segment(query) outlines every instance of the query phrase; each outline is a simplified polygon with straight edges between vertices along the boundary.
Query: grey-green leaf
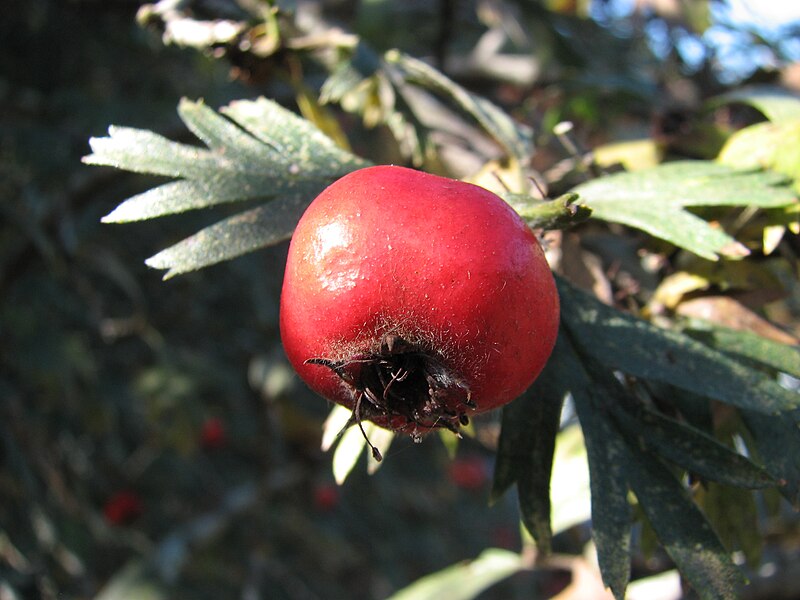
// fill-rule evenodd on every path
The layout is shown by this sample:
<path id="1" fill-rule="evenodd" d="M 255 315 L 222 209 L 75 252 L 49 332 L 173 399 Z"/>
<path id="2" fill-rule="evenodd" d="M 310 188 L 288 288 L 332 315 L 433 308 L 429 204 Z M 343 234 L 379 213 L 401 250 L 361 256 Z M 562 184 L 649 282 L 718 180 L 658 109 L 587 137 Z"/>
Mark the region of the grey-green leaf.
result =
<path id="1" fill-rule="evenodd" d="M 800 95 L 781 87 L 764 85 L 765 86 L 756 86 L 742 87 L 712 99 L 710 104 L 715 105 L 733 103 L 741 103 L 750 105 L 764 114 L 770 121 L 777 122 L 800 118 Z"/>
<path id="2" fill-rule="evenodd" d="M 193 102 L 183 98 L 180 103 L 178 109 L 180 117 L 194 135 L 208 146 L 216 155 L 220 161 L 229 158 L 233 167 L 243 170 L 257 169 L 262 162 L 267 160 L 281 164 L 284 157 L 272 147 L 250 135 L 232 121 L 224 117 L 201 102 Z"/>
<path id="3" fill-rule="evenodd" d="M 657 458 L 632 447 L 625 458 L 626 472 L 632 489 L 665 550 L 675 562 L 681 573 L 694 588 L 700 598 L 704 600 L 734 600 L 744 580 L 706 519 L 681 484 Z"/>
<path id="4" fill-rule="evenodd" d="M 755 206 L 763 208 L 775 208 L 795 203 L 796 199 L 784 176 L 768 172 L 738 169 L 707 161 L 677 161 L 642 171 L 619 173 L 599 178 L 577 186 L 572 191 L 580 195 L 593 212 L 591 216 L 602 220 L 621 223 L 636 228 L 681 247 L 710 260 L 716 260 L 719 255 L 741 256 L 747 251 L 727 234 L 695 215 L 686 211 L 685 207 L 716 206 Z"/>
<path id="5" fill-rule="evenodd" d="M 387 61 L 401 69 L 406 80 L 417 83 L 426 88 L 444 95 L 449 98 L 471 116 L 513 157 L 521 162 L 528 161 L 533 151 L 533 131 L 528 127 L 516 122 L 505 112 L 484 98 L 469 92 L 421 60 L 396 51 L 390 51 L 386 57 Z"/>
<path id="6" fill-rule="evenodd" d="M 265 205 L 224 220 L 159 253 L 147 261 L 150 266 L 168 269 L 166 278 L 210 265 L 283 240 L 290 236 L 303 210 L 317 193 L 334 180 L 369 163 L 338 147 L 311 123 L 269 100 L 262 98 L 254 101 L 236 101 L 218 113 L 200 102 L 181 100 L 178 112 L 188 128 L 209 147 L 201 148 L 175 142 L 148 131 L 111 127 L 107 138 L 95 138 L 90 141 L 93 153 L 84 159 L 86 163 L 180 178 L 128 199 L 104 218 L 104 222 L 130 222 L 229 203 L 258 199 L 274 201 L 274 205 Z"/>
<path id="7" fill-rule="evenodd" d="M 301 174 L 305 177 L 335 174 L 340 175 L 355 169 L 368 166 L 370 163 L 340 148 L 312 123 L 264 97 L 253 101 L 240 100 L 232 102 L 220 111 L 245 129 L 252 135 L 266 144 L 282 157 L 291 174 Z"/>
<path id="8" fill-rule="evenodd" d="M 630 575 L 631 512 L 627 497 L 626 458 L 628 448 L 611 420 L 605 407 L 607 400 L 585 370 L 585 365 L 577 355 L 566 334 L 562 332 L 559 342 L 563 348 L 561 359 L 566 370 L 571 373 L 570 382 L 576 409 L 585 440 L 590 473 L 593 537 L 597 548 L 598 560 L 603 580 L 618 599 L 624 598 Z"/>
<path id="9" fill-rule="evenodd" d="M 233 179 L 224 177 L 216 180 L 180 180 L 167 183 L 127 199 L 101 220 L 106 223 L 121 223 L 139 221 L 211 206 L 226 203 L 265 197 L 265 186 L 248 184 L 245 178 Z"/>
<path id="10" fill-rule="evenodd" d="M 708 480 L 739 487 L 754 489 L 775 486 L 777 482 L 768 473 L 745 457 L 737 453 L 707 434 L 690 426 L 648 409 L 640 409 L 633 414 L 617 403 L 612 409 L 614 418 L 627 437 L 641 448 L 654 452 L 690 472 Z"/>
<path id="11" fill-rule="evenodd" d="M 795 376 L 800 378 L 800 349 L 773 341 L 750 331 L 740 331 L 722 327 L 709 323 L 702 323 L 696 320 L 687 331 L 692 336 L 726 353 L 754 361 L 770 368 Z"/>
<path id="12" fill-rule="evenodd" d="M 563 371 L 563 363 L 559 358 L 562 349 L 557 345 L 546 367 L 525 395 L 504 408 L 501 434 L 497 453 L 492 498 L 496 499 L 516 481 L 518 488 L 518 493 L 523 522 L 536 541 L 540 551 L 546 554 L 550 552 L 552 533 L 551 526 L 550 481 L 557 434 L 559 430 L 561 411 L 569 380 L 568 374 Z"/>
<path id="13" fill-rule="evenodd" d="M 212 265 L 270 245 L 275 244 L 290 238 L 295 224 L 299 219 L 309 202 L 309 198 L 305 196 L 287 196 L 280 199 L 233 216 L 208 227 L 186 239 L 158 253 L 146 261 L 148 266 L 159 269 L 167 269 L 164 279 Z"/>
<path id="14" fill-rule="evenodd" d="M 563 323 L 570 331 L 573 340 L 580 340 L 581 351 L 610 368 L 644 379 L 667 383 L 703 396 L 743 408 L 771 414 L 797 409 L 800 405 L 800 395 L 782 387 L 777 381 L 764 377 L 763 372 L 748 367 L 680 332 L 663 329 L 607 306 L 559 278 Z"/>
<path id="15" fill-rule="evenodd" d="M 108 166 L 134 172 L 176 177 L 201 177 L 216 165 L 215 159 L 208 150 L 171 141 L 164 137 L 149 131 L 124 127 L 110 126 L 108 138 L 90 138 L 89 143 L 93 153 L 83 158 L 84 163 L 93 165 Z"/>
<path id="16" fill-rule="evenodd" d="M 757 452 L 767 468 L 781 483 L 780 492 L 793 504 L 796 509 L 800 509 L 800 427 L 789 418 L 781 418 L 771 417 L 752 411 L 742 411 L 742 417 L 755 442 Z"/>

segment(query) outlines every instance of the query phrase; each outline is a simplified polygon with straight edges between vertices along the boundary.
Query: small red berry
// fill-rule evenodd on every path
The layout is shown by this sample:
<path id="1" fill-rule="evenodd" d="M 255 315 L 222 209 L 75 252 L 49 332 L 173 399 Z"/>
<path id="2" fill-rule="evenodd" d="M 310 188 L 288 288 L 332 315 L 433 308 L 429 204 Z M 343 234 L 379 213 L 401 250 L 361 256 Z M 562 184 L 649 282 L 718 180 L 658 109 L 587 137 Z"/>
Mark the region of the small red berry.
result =
<path id="1" fill-rule="evenodd" d="M 336 485 L 329 483 L 325 483 L 316 485 L 313 491 L 313 499 L 315 507 L 322 512 L 328 512 L 334 509 L 339 504 L 339 491 Z"/>
<path id="2" fill-rule="evenodd" d="M 200 443 L 202 447 L 208 450 L 218 449 L 226 445 L 227 439 L 225 424 L 219 417 L 211 417 L 204 422 L 200 433 Z"/>
<path id="3" fill-rule="evenodd" d="M 130 523 L 142 514 L 143 510 L 143 504 L 139 495 L 134 492 L 125 490 L 117 492 L 108 499 L 104 506 L 103 510 L 106 520 L 110 523 L 116 525 L 122 525 Z"/>
<path id="4" fill-rule="evenodd" d="M 468 490 L 477 490 L 483 488 L 488 481 L 489 477 L 489 472 L 486 464 L 484 460 L 477 456 L 472 456 L 455 459 L 449 466 L 448 471 L 450 480 L 458 487 Z"/>
<path id="5" fill-rule="evenodd" d="M 358 170 L 334 182 L 313 201 L 299 222 L 290 245 L 281 300 L 280 326 L 283 344 L 290 362 L 310 387 L 328 399 L 351 408 L 359 426 L 363 418 L 417 438 L 440 426 L 456 431 L 470 415 L 496 408 L 516 398 L 534 381 L 551 353 L 558 330 L 559 304 L 553 277 L 537 239 L 522 219 L 498 196 L 477 186 L 400 167 L 380 166 Z"/>
<path id="6" fill-rule="evenodd" d="M 498 526 L 491 530 L 490 535 L 492 546 L 507 549 L 514 549 L 518 547 L 520 543 L 519 537 L 519 532 L 508 526 Z"/>

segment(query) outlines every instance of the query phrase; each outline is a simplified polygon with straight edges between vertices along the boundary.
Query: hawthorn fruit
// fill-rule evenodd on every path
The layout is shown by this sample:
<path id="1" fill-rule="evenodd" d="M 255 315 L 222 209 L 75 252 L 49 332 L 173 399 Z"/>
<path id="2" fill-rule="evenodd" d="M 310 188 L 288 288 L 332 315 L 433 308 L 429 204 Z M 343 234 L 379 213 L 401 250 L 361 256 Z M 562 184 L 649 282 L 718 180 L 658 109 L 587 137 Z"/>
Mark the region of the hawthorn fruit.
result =
<path id="1" fill-rule="evenodd" d="M 123 525 L 128 524 L 140 516 L 143 512 L 143 503 L 139 495 L 133 491 L 125 490 L 117 492 L 108 499 L 103 507 L 103 511 L 106 521 L 113 525 Z"/>
<path id="2" fill-rule="evenodd" d="M 535 380 L 551 353 L 558 331 L 559 303 L 553 277 L 536 237 L 514 210 L 497 195 L 474 185 L 397 166 L 377 166 L 354 171 L 330 185 L 310 205 L 299 222 L 290 243 L 281 300 L 280 329 L 286 355 L 303 380 L 323 397 L 353 409 L 354 424 L 366 419 L 393 430 L 407 433 L 417 440 L 434 428 L 444 427 L 456 432 L 472 415 L 504 405 L 519 396 Z"/>

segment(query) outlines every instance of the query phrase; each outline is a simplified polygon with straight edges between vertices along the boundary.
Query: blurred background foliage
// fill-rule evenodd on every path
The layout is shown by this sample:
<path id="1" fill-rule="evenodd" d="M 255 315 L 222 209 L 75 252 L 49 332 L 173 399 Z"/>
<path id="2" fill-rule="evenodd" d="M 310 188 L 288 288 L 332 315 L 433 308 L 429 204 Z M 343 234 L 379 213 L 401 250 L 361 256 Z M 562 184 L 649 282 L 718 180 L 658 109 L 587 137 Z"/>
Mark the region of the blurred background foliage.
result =
<path id="1" fill-rule="evenodd" d="M 461 121 L 437 129 L 416 123 L 415 136 L 399 137 L 386 82 L 372 77 L 377 53 L 396 48 L 430 62 L 456 81 L 492 99 L 533 129 L 536 151 L 531 164 L 552 196 L 585 179 L 584 148 L 603 148 L 609 160 L 655 162 L 665 155 L 713 159 L 733 130 L 761 119 L 751 107 L 705 111 L 704 99 L 753 82 L 800 88 L 798 22 L 757 22 L 736 2 L 496 0 L 268 2 L 249 0 L 166 1 L 145 6 L 134 0 L 9 0 L 0 21 L 0 294 L 0 598 L 384 598 L 425 575 L 494 548 L 521 549 L 516 502 L 509 494 L 487 509 L 499 414 L 479 420 L 476 435 L 460 444 L 455 458 L 434 437 L 418 447 L 398 440 L 377 476 L 357 469 L 342 488 L 334 485 L 329 456 L 319 449 L 321 428 L 329 408 L 297 382 L 283 357 L 276 329 L 284 245 L 164 282 L 141 259 L 226 215 L 225 207 L 137 226 L 101 225 L 99 220 L 123 199 L 157 184 L 159 179 L 81 165 L 89 137 L 103 135 L 109 122 L 152 129 L 180 141 L 190 141 L 174 110 L 179 97 L 202 98 L 211 106 L 264 95 L 297 110 L 337 140 L 375 162 L 404 162 L 475 179 L 500 153 Z M 651 312 L 702 310 L 787 344 L 797 344 L 796 236 L 786 235 L 783 251 L 758 278 L 733 262 L 703 273 L 693 256 L 652 251 L 641 261 L 637 234 L 595 226 L 578 239 L 568 233 L 551 242 L 570 275 L 610 303 Z M 760 533 L 768 538 L 766 570 L 754 571 L 751 597 L 772 597 L 790 581 L 800 549 L 797 515 L 778 510 Z M 523 572 L 486 591 L 485 598 L 575 597 L 600 581 L 588 560 L 541 572 Z M 666 571 L 670 563 L 649 547 L 646 531 L 634 560 L 634 577 Z M 555 538 L 554 549 L 580 559 L 589 531 L 577 524 Z M 702 273 L 660 286 L 666 274 Z M 568 136 L 553 127 L 564 120 L 574 124 Z M 603 145 L 630 139 L 632 146 Z"/>

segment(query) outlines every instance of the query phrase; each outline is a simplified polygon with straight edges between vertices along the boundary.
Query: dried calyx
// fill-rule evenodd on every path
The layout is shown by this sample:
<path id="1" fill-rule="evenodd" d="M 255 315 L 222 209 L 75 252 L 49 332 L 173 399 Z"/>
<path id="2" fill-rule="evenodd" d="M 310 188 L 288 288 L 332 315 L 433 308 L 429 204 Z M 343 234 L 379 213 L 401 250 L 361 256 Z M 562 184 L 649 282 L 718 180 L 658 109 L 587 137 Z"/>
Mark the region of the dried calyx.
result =
<path id="1" fill-rule="evenodd" d="M 476 409 L 468 386 L 448 368 L 432 353 L 393 334 L 385 334 L 377 351 L 367 352 L 337 361 L 321 358 L 308 359 L 306 363 L 322 365 L 329 368 L 341 378 L 353 395 L 352 416 L 347 425 L 358 425 L 376 461 L 382 460 L 381 452 L 369 441 L 362 424 L 362 420 L 378 420 L 405 431 L 410 425 L 414 441 L 421 441 L 421 433 L 435 428 L 443 427 L 458 434 L 460 426 L 468 424 L 467 410 Z M 395 426 L 399 419 L 401 425 Z"/>

